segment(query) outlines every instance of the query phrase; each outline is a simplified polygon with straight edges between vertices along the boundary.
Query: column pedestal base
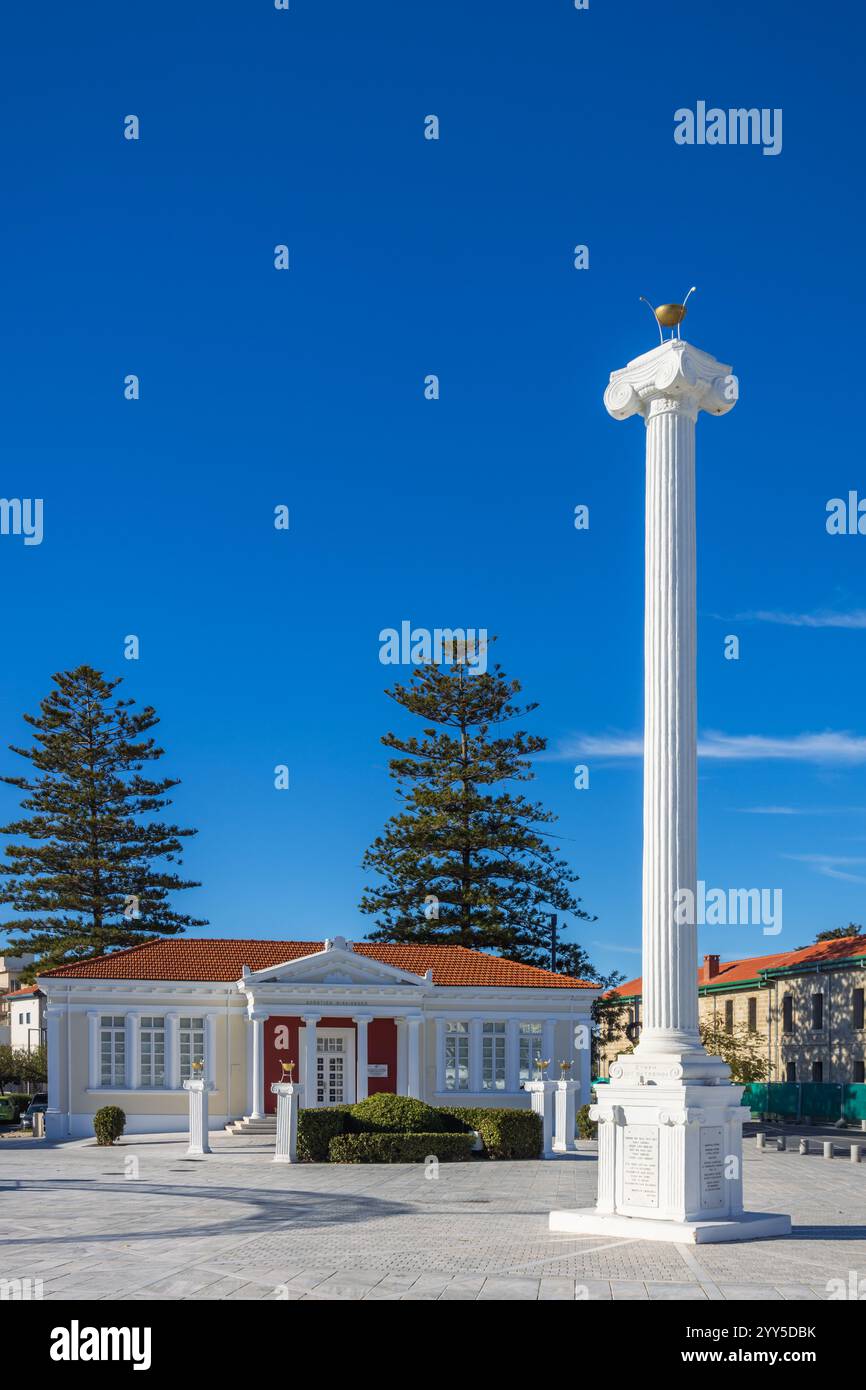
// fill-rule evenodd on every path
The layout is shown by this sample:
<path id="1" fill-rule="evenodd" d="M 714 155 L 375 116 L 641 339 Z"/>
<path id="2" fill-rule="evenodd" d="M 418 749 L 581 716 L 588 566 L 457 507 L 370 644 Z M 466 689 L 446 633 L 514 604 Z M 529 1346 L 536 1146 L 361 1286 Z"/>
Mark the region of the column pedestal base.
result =
<path id="1" fill-rule="evenodd" d="M 755 1212 L 742 1212 L 738 1216 L 719 1220 L 697 1220 L 687 1221 L 661 1220 L 622 1215 L 600 1213 L 594 1208 L 550 1212 L 549 1227 L 551 1231 L 568 1233 L 580 1237 L 600 1236 L 636 1240 L 655 1240 L 688 1244 L 718 1243 L 787 1236 L 791 1232 L 790 1216 Z"/>
<path id="2" fill-rule="evenodd" d="M 549 1229 L 572 1234 L 618 1236 L 629 1239 L 703 1243 L 786 1236 L 791 1232 L 788 1215 L 744 1212 L 742 1186 L 742 1123 L 751 1113 L 741 1106 L 742 1085 L 729 1084 L 727 1067 L 721 1061 L 691 1049 L 684 1054 L 621 1057 L 611 1066 L 611 1083 L 598 1086 L 590 1116 L 598 1124 L 598 1200 L 595 1210 L 551 1212 Z"/>

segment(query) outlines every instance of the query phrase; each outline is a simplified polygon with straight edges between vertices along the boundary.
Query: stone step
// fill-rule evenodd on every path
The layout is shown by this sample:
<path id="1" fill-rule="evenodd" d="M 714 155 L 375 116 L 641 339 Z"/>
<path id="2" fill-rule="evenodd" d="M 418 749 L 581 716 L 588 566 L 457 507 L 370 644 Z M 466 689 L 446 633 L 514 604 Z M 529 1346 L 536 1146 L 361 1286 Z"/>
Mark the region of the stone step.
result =
<path id="1" fill-rule="evenodd" d="M 246 1116 L 239 1120 L 225 1125 L 226 1132 L 236 1135 L 247 1135 L 251 1134 L 264 1135 L 276 1135 L 276 1116 L 267 1116 L 257 1119 Z"/>

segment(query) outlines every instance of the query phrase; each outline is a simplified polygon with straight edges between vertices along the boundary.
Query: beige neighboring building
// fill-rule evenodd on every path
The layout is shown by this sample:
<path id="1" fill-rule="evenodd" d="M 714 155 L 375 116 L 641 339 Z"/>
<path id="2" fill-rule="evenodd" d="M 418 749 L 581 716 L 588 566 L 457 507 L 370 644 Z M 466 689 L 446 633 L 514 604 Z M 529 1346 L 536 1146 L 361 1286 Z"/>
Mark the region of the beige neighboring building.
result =
<path id="1" fill-rule="evenodd" d="M 19 956 L 0 955 L 0 1045 L 11 1044 L 11 1004 L 7 996 L 19 989 L 20 977 L 23 970 L 35 961 L 35 954 L 23 954 Z"/>
<path id="2" fill-rule="evenodd" d="M 722 962 L 719 955 L 706 955 L 698 976 L 700 1022 L 713 1021 L 716 1027 L 732 1031 L 742 1025 L 763 1040 L 772 1082 L 866 1083 L 866 936 L 852 936 L 813 944 L 800 950 Z M 603 1025 L 598 1038 L 598 1076 L 608 1077 L 610 1064 L 629 1042 L 638 1040 L 641 1020 L 641 978 L 619 986 L 605 998 L 611 1001 L 612 1032 Z"/>

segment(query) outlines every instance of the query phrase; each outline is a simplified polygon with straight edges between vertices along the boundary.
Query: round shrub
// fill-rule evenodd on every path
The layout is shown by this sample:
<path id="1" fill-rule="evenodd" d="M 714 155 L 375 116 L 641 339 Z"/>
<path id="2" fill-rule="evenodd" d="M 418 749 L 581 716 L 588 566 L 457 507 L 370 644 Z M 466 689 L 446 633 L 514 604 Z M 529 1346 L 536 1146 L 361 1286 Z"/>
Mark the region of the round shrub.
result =
<path id="1" fill-rule="evenodd" d="M 352 1129 L 368 1133 L 437 1133 L 442 1131 L 443 1127 L 440 1115 L 434 1108 L 417 1099 L 383 1092 L 372 1095 L 351 1107 Z"/>
<path id="2" fill-rule="evenodd" d="M 98 1110 L 93 1117 L 94 1128 L 98 1146 L 106 1146 L 113 1144 L 124 1132 L 126 1116 L 124 1111 L 116 1106 L 105 1106 Z"/>

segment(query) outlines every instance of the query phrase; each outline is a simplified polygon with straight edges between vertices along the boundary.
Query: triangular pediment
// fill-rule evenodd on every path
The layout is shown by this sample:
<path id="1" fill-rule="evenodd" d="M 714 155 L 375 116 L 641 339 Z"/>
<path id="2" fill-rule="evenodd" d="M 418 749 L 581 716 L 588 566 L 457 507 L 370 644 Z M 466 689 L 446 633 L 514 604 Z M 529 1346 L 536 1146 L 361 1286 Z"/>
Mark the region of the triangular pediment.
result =
<path id="1" fill-rule="evenodd" d="M 356 987 L 360 985 L 407 985 L 424 986 L 430 979 L 386 964 L 368 956 L 355 953 L 344 938 L 338 937 L 328 942 L 323 950 L 257 971 L 245 973 L 239 984 L 305 984 L 344 986 Z"/>

